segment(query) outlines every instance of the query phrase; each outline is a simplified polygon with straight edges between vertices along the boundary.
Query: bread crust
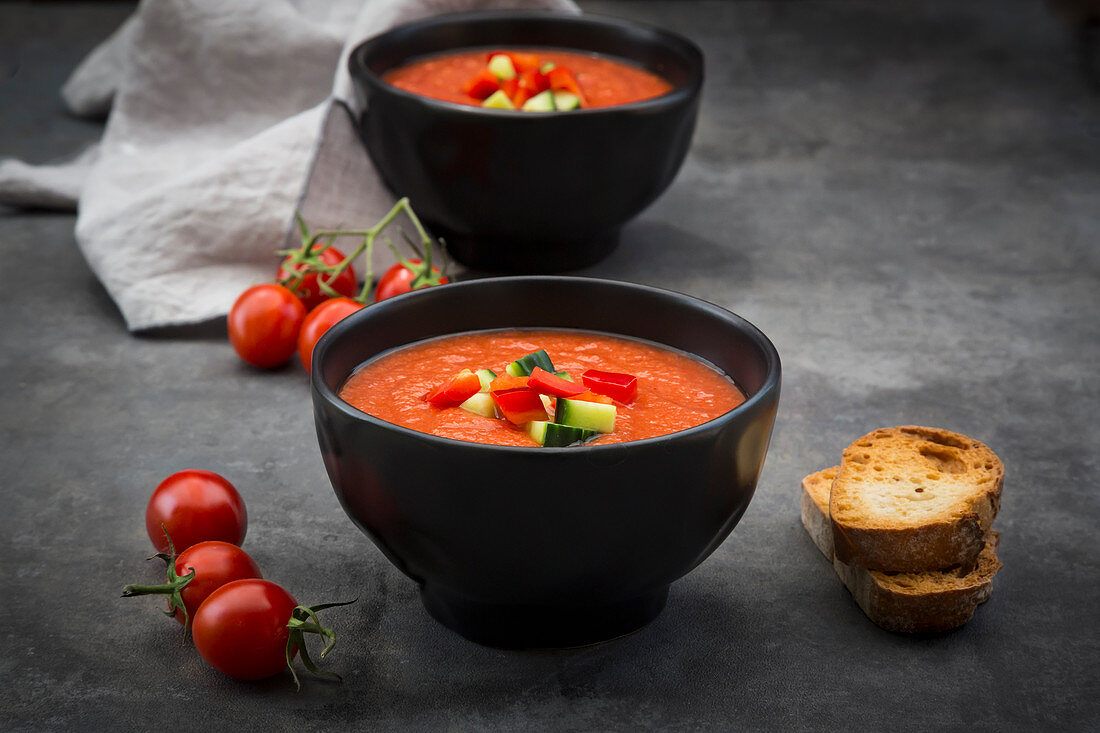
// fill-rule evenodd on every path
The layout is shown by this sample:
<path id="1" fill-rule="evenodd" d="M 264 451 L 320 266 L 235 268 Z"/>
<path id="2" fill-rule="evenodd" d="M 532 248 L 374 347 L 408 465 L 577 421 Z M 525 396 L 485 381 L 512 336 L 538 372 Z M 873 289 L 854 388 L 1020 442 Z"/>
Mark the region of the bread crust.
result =
<path id="1" fill-rule="evenodd" d="M 978 605 L 991 596 L 993 577 L 1002 566 L 997 557 L 1000 533 L 989 531 L 977 564 L 971 572 L 960 575 L 950 570 L 897 574 L 864 569 L 847 565 L 834 558 L 834 569 L 865 614 L 878 626 L 891 631 L 907 633 L 930 633 L 948 631 L 969 621 Z"/>
<path id="2" fill-rule="evenodd" d="M 801 520 L 815 545 L 829 561 L 833 562 L 833 536 L 829 513 L 829 502 L 832 485 L 840 466 L 833 466 L 808 475 L 801 480 Z"/>
<path id="3" fill-rule="evenodd" d="M 866 615 L 876 624 L 887 630 L 906 633 L 929 633 L 946 631 L 964 624 L 971 618 L 977 606 L 991 597 L 993 577 L 1002 566 L 998 559 L 999 534 L 991 530 L 983 537 L 982 548 L 973 569 L 960 568 L 909 573 L 900 573 L 872 570 L 846 564 L 833 556 L 831 526 L 828 514 L 832 484 L 839 471 L 839 467 L 831 467 L 806 476 L 802 481 L 801 504 L 803 525 L 820 551 L 831 559 L 835 571 Z"/>
<path id="4" fill-rule="evenodd" d="M 846 449 L 830 497 L 830 518 L 835 558 L 845 565 L 898 572 L 913 572 L 958 566 L 973 567 L 985 544 L 985 537 L 999 509 L 1004 473 L 1003 464 L 987 446 L 966 436 L 946 430 L 916 426 L 902 426 L 877 430 L 857 440 Z"/>

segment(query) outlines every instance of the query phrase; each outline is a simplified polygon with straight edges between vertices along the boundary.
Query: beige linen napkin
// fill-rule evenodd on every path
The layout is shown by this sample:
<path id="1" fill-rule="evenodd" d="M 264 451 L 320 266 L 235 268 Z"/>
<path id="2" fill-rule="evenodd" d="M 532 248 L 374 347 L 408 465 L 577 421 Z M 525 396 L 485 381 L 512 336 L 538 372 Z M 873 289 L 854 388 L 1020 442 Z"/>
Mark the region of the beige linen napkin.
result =
<path id="1" fill-rule="evenodd" d="M 76 240 L 83 254 L 116 303 L 131 330 L 199 322 L 225 314 L 237 295 L 250 284 L 272 279 L 279 258 L 273 252 L 293 241 L 295 209 L 316 225 L 360 225 L 373 223 L 393 204 L 393 196 L 380 181 L 359 142 L 341 101 L 350 97 L 344 59 L 353 46 L 394 25 L 442 12 L 511 7 L 547 8 L 575 13 L 572 0 L 233 0 L 146 0 L 113 36 L 87 58 L 61 90 L 70 109 L 79 114 L 110 113 L 101 143 L 68 164 L 34 167 L 15 160 L 0 161 L 0 204 L 78 209 Z M 376 272 L 392 262 L 392 255 L 380 247 L 375 260 Z"/>

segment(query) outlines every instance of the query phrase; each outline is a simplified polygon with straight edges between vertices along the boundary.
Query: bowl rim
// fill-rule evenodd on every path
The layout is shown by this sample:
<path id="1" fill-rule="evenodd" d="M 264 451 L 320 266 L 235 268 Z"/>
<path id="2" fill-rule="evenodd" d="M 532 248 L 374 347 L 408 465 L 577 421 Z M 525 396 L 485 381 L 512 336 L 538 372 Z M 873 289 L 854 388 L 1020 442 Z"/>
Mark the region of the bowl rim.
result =
<path id="1" fill-rule="evenodd" d="M 570 276 L 544 276 L 534 275 L 483 278 L 446 284 L 444 288 L 452 292 L 483 287 L 488 284 L 504 281 L 522 283 L 547 282 L 586 283 L 641 291 L 655 296 L 668 297 L 730 321 L 749 337 L 764 355 L 766 368 L 765 378 L 759 389 L 742 403 L 729 411 L 696 426 L 653 437 L 617 443 L 561 447 L 523 446 L 503 446 L 440 436 L 416 430 L 384 420 L 359 409 L 342 400 L 324 381 L 320 366 L 332 345 L 361 321 L 375 317 L 422 293 L 414 291 L 371 304 L 338 322 L 323 335 L 314 348 L 310 378 L 314 400 L 322 399 L 350 418 L 395 431 L 408 437 L 453 447 L 465 446 L 468 450 L 539 455 L 584 452 L 608 453 L 631 450 L 633 446 L 647 446 L 683 439 L 719 427 L 719 423 L 730 422 L 768 399 L 779 390 L 781 377 L 781 360 L 773 343 L 759 328 L 741 316 L 723 307 L 700 298 L 676 291 L 617 280 Z M 671 348 L 677 348 L 650 338 L 653 343 Z M 425 340 L 418 339 L 395 349 Z M 469 329 L 476 332 L 490 329 Z M 457 330 L 450 335 L 466 332 Z M 549 331 L 554 326 L 544 326 Z"/>
<path id="2" fill-rule="evenodd" d="M 658 26 L 601 14 L 573 13 L 547 9 L 487 10 L 444 13 L 395 26 L 360 42 L 348 53 L 347 66 L 352 82 L 363 81 L 379 90 L 442 112 L 477 115 L 491 119 L 560 119 L 564 116 L 572 117 L 611 114 L 619 111 L 652 110 L 675 106 L 699 95 L 705 75 L 704 54 L 697 44 L 682 35 Z M 519 110 L 492 109 L 432 98 L 393 86 L 372 71 L 361 59 L 369 47 L 399 32 L 415 32 L 424 28 L 455 23 L 467 24 L 479 21 L 501 21 L 510 19 L 547 20 L 602 26 L 644 32 L 658 36 L 665 43 L 678 47 L 696 62 L 690 80 L 661 95 L 628 103 L 576 110 L 558 110 L 536 113 Z M 606 52 L 607 57 L 618 58 L 614 53 Z"/>

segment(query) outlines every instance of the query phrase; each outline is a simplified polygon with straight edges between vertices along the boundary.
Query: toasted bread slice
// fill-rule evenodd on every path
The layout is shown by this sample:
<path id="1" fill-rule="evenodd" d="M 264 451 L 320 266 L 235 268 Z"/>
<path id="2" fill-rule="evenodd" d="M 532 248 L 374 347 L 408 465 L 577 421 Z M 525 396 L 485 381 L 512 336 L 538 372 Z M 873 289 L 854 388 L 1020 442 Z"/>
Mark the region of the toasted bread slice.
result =
<path id="1" fill-rule="evenodd" d="M 988 599 L 992 590 L 992 579 L 1001 566 L 997 556 L 999 536 L 994 530 L 988 533 L 975 568 L 968 573 L 957 570 L 939 570 L 914 573 L 897 573 L 869 570 L 847 565 L 832 557 L 832 534 L 828 516 L 830 489 L 840 467 L 832 467 L 809 475 L 802 480 L 802 521 L 815 544 L 833 563 L 834 569 L 860 607 L 873 622 L 888 630 L 908 633 L 945 631 L 968 622 L 978 605 Z"/>
<path id="2" fill-rule="evenodd" d="M 946 430 L 913 426 L 879 429 L 856 441 L 844 451 L 840 468 L 831 489 L 830 510 L 835 558 L 846 565 L 886 571 L 913 572 L 960 566 L 973 567 L 985 544 L 985 537 L 999 508 L 1004 472 L 1003 464 L 989 448 L 975 440 Z"/>
<path id="3" fill-rule="evenodd" d="M 987 534 L 976 564 L 970 572 L 959 570 L 943 570 L 912 573 L 897 573 L 869 570 L 847 565 L 834 558 L 834 568 L 862 610 L 875 623 L 886 630 L 910 633 L 941 632 L 960 626 L 969 621 L 978 605 L 990 598 L 993 577 L 1002 566 L 998 559 L 999 533 L 991 530 Z"/>
<path id="4" fill-rule="evenodd" d="M 835 466 L 810 474 L 802 479 L 801 504 L 801 520 L 814 543 L 831 563 L 833 559 L 833 538 L 829 512 L 830 495 L 832 484 L 839 470 L 839 466 Z"/>

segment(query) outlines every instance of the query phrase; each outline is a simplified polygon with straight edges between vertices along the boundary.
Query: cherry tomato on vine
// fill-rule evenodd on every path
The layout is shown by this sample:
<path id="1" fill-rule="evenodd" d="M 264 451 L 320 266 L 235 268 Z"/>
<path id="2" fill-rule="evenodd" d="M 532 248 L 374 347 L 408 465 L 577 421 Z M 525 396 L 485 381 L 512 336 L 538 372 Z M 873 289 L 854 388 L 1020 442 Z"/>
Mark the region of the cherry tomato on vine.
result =
<path id="1" fill-rule="evenodd" d="M 448 283 L 448 278 L 442 274 L 438 268 L 432 267 L 429 274 L 420 259 L 412 259 L 396 263 L 383 274 L 378 283 L 375 294 L 375 302 L 418 289 Z"/>
<path id="2" fill-rule="evenodd" d="M 243 680 L 255 680 L 270 677 L 289 667 L 297 683 L 297 676 L 289 662 L 300 652 L 304 664 L 311 672 L 339 678 L 332 673 L 319 671 L 312 662 L 304 642 L 304 633 L 317 633 L 329 640 L 321 656 L 325 656 L 335 642 L 335 634 L 318 623 L 316 612 L 328 607 L 347 604 L 326 604 L 309 608 L 299 605 L 291 594 L 275 583 L 260 579 L 247 579 L 231 582 L 215 590 L 198 609 L 193 620 L 192 633 L 196 648 L 207 663 L 228 676 Z"/>
<path id="3" fill-rule="evenodd" d="M 124 597 L 143 595 L 166 595 L 169 599 L 169 609 L 166 613 L 186 626 L 205 599 L 218 588 L 232 581 L 251 578 L 260 579 L 262 574 L 258 565 L 246 552 L 236 545 L 221 541 L 213 540 L 194 544 L 173 558 L 171 554 L 158 554 L 168 564 L 167 583 L 160 585 L 127 585 L 123 592 Z"/>
<path id="4" fill-rule="evenodd" d="M 227 323 L 230 342 L 241 359 L 248 363 L 261 368 L 272 368 L 287 362 L 294 353 L 298 332 L 308 311 L 301 300 L 285 287 L 271 282 L 247 288 L 238 298 L 229 311 Z"/>
<path id="5" fill-rule="evenodd" d="M 334 298 L 325 302 L 309 313 L 303 324 L 298 337 L 298 353 L 307 373 L 311 372 L 311 362 L 313 350 L 317 342 L 329 328 L 347 316 L 363 308 L 363 304 L 349 298 Z"/>
<path id="6" fill-rule="evenodd" d="M 357 293 L 358 285 L 353 266 L 350 264 L 333 279 L 328 275 L 310 271 L 306 262 L 296 261 L 295 253 L 286 257 L 277 272 L 276 278 L 280 283 L 290 280 L 295 274 L 306 271 L 292 291 L 302 301 L 309 312 L 331 297 L 322 290 L 317 281 L 320 276 L 328 286 L 344 297 L 353 297 Z M 331 246 L 326 247 L 321 242 L 313 245 L 311 251 L 318 258 L 323 265 L 334 266 L 341 264 L 346 258 L 342 252 Z"/>
<path id="7" fill-rule="evenodd" d="M 243 499 L 229 481 L 215 473 L 203 470 L 184 470 L 167 477 L 153 492 L 146 509 L 146 530 L 154 546 L 162 553 L 171 550 L 166 534 L 178 550 L 182 551 L 200 542 L 214 539 L 240 546 L 245 537 L 247 526 L 247 515 Z"/>

